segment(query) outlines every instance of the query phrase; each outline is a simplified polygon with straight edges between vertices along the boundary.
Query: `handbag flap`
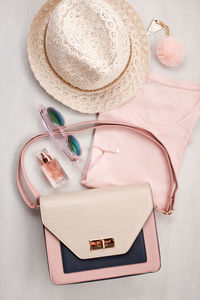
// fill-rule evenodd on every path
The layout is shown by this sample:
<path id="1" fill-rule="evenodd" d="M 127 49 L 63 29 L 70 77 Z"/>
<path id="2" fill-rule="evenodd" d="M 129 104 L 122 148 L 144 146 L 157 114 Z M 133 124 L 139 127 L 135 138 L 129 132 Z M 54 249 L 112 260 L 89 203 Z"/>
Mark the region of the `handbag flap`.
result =
<path id="1" fill-rule="evenodd" d="M 142 228 L 153 210 L 153 200 L 150 186 L 146 183 L 122 186 L 115 186 L 96 189 L 90 189 L 77 192 L 71 192 L 43 197 L 40 198 L 40 204 L 42 220 L 45 227 L 50 231 L 65 245 L 76 255 L 81 259 L 86 259 L 123 254 L 127 252 L 131 247 Z"/>

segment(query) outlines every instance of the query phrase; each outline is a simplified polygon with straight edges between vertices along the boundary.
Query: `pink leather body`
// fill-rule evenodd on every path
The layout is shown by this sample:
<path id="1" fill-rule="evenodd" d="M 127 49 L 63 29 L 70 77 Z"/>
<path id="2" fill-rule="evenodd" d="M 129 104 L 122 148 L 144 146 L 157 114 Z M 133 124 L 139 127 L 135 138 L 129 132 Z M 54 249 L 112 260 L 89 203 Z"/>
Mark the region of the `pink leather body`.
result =
<path id="1" fill-rule="evenodd" d="M 60 241 L 49 231 L 45 227 L 45 234 L 47 253 L 49 268 L 50 278 L 53 284 L 57 285 L 74 283 L 105 279 L 119 277 L 158 271 L 160 268 L 160 257 L 158 241 L 157 233 L 156 229 L 154 213 L 152 213 L 145 224 L 143 228 L 144 237 L 147 257 L 147 262 L 131 265 L 127 265 L 107 268 L 87 271 L 84 271 L 66 274 L 63 271 L 62 259 L 60 245 Z"/>

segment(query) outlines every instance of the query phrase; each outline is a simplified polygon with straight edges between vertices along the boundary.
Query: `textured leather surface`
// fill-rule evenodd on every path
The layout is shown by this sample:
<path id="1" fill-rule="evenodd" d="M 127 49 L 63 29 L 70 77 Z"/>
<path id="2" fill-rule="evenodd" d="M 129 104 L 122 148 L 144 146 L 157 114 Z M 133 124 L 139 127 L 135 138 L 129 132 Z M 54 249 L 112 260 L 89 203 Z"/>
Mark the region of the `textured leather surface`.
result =
<path id="1" fill-rule="evenodd" d="M 61 284 L 65 284 L 81 282 L 119 277 L 132 275 L 158 271 L 160 267 L 160 257 L 158 241 L 157 233 L 154 215 L 153 211 L 150 216 L 146 222 L 143 228 L 144 241 L 145 245 L 146 255 L 147 260 L 146 262 L 131 264 L 102 268 L 95 269 L 68 273 L 64 273 L 63 266 L 63 262 L 61 250 L 60 241 L 45 227 L 45 235 L 47 252 L 49 269 L 51 281 L 56 285 Z"/>
<path id="2" fill-rule="evenodd" d="M 143 230 L 141 230 L 129 251 L 125 254 L 106 257 L 103 257 L 91 259 L 86 259 L 84 260 L 80 259 L 72 252 L 61 242 L 61 251 L 63 267 L 64 273 L 81 272 L 80 271 L 92 270 L 102 268 L 121 266 L 133 264 L 143 263 L 147 261 L 145 245 L 144 241 Z"/>
<path id="3" fill-rule="evenodd" d="M 153 209 L 152 193 L 149 184 L 145 183 L 123 186 L 117 186 L 91 190 L 87 190 L 79 192 L 74 192 L 57 195 L 53 195 L 45 197 L 41 197 L 40 202 L 42 220 L 45 227 L 47 228 L 66 246 L 77 256 L 82 259 L 86 259 L 100 257 L 123 254 L 127 252 L 131 247 L 146 221 L 150 215 Z M 114 238 L 116 247 L 91 251 L 89 241 L 101 239 Z"/>

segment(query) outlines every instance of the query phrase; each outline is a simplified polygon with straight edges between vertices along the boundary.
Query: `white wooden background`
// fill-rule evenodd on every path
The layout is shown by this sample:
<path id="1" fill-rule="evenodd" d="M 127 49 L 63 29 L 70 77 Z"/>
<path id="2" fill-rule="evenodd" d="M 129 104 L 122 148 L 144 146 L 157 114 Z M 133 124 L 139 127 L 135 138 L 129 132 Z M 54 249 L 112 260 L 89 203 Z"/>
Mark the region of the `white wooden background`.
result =
<path id="1" fill-rule="evenodd" d="M 191 142 L 185 156 L 179 177 L 179 188 L 176 204 L 176 211 L 170 218 L 156 213 L 160 243 L 162 262 L 161 270 L 157 273 L 119 279 L 67 286 L 56 287 L 51 284 L 49 280 L 43 236 L 43 232 L 39 214 L 28 209 L 21 200 L 16 187 L 15 178 L 17 160 L 20 148 L 29 137 L 43 130 L 37 110 L 40 104 L 53 105 L 62 111 L 68 122 L 92 119 L 96 116 L 83 115 L 66 108 L 55 101 L 43 91 L 36 82 L 29 67 L 26 51 L 26 38 L 29 26 L 34 15 L 42 4 L 43 0 L 1 0 L 0 17 L 1 22 L 0 29 L 0 136 L 1 140 L 0 187 L 0 300 L 91 300 L 134 300 L 200 300 L 200 190 L 199 185 L 200 179 L 200 121 L 197 125 Z M 129 0 L 141 16 L 147 28 L 153 17 L 157 16 L 169 25 L 174 36 L 183 40 L 186 48 L 187 54 L 184 64 L 174 70 L 165 68 L 158 63 L 155 57 L 155 46 L 159 38 L 159 34 L 151 39 L 152 51 L 151 70 L 171 78 L 200 82 L 200 0 Z M 26 165 L 32 180 L 42 193 L 48 193 L 52 191 L 42 178 L 35 156 L 36 152 L 40 150 L 45 146 L 61 160 L 62 156 L 48 140 L 33 145 L 26 157 Z M 67 190 L 79 190 L 80 174 L 71 167 L 66 160 L 63 164 L 70 177 Z M 82 144 L 86 145 L 91 141 L 91 136 L 88 132 L 81 139 Z"/>

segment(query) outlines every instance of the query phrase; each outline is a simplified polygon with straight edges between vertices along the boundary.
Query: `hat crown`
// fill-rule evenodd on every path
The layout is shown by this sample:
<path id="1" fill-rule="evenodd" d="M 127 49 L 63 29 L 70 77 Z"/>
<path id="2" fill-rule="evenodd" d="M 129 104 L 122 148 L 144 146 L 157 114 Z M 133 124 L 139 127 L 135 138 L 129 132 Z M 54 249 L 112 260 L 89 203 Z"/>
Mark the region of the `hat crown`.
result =
<path id="1" fill-rule="evenodd" d="M 105 0 L 64 0 L 59 3 L 51 14 L 46 33 L 46 53 L 50 63 L 55 72 L 65 81 L 78 88 L 86 90 L 92 90 L 101 88 L 109 84 L 119 77 L 125 68 L 129 59 L 130 53 L 130 40 L 125 26 L 122 20 L 115 10 Z"/>

